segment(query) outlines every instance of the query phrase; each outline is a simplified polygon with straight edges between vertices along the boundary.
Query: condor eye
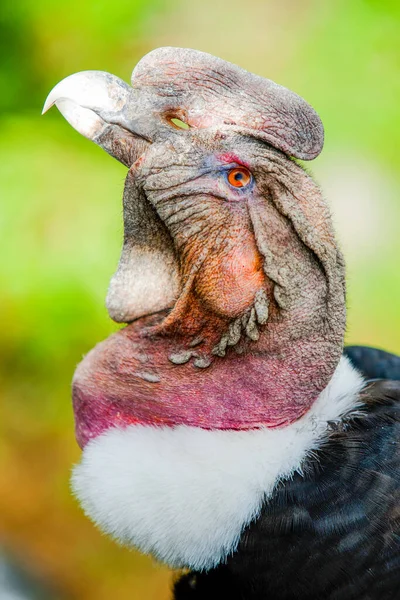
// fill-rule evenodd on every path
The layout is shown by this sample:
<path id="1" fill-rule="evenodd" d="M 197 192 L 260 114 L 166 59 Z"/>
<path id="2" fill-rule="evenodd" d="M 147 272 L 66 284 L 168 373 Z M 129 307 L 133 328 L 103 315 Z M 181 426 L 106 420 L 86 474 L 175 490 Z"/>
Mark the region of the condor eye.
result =
<path id="1" fill-rule="evenodd" d="M 250 183 L 252 179 L 252 175 L 246 168 L 242 167 L 232 169 L 227 172 L 227 177 L 229 184 L 236 188 L 241 188 L 245 187 Z"/>

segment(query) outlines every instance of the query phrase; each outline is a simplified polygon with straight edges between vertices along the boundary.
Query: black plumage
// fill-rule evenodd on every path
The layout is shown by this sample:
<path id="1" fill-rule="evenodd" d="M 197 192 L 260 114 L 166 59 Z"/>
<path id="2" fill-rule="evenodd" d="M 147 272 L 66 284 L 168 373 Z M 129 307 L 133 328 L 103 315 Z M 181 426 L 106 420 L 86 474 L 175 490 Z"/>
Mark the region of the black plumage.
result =
<path id="1" fill-rule="evenodd" d="M 355 366 L 365 375 L 367 379 L 381 379 L 400 380 L 400 357 L 394 354 L 375 348 L 363 346 L 349 346 L 345 348 L 344 352 Z"/>
<path id="2" fill-rule="evenodd" d="M 400 598 L 400 387 L 399 381 L 382 380 L 369 383 L 363 393 L 364 407 L 360 414 L 354 414 L 339 423 L 332 423 L 330 437 L 314 457 L 306 462 L 303 475 L 297 474 L 290 480 L 280 483 L 272 498 L 265 503 L 258 518 L 243 532 L 237 551 L 217 568 L 205 573 L 189 573 L 175 583 L 174 600 L 226 598 L 233 600 L 304 600 L 394 600 Z M 373 380 L 396 362 L 386 353 L 368 349 L 360 351 L 353 363 Z"/>

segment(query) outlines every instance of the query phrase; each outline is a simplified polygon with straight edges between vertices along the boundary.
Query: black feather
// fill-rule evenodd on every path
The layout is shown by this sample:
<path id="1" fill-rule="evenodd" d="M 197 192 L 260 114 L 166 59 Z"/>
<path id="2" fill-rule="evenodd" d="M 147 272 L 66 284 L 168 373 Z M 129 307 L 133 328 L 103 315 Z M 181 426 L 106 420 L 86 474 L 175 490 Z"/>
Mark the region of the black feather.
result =
<path id="1" fill-rule="evenodd" d="M 305 464 L 305 473 L 279 485 L 272 499 L 265 503 L 259 516 L 242 534 L 237 551 L 222 565 L 206 573 L 188 573 L 175 584 L 174 600 L 204 599 L 257 600 L 400 600 L 400 383 L 393 381 L 381 381 L 370 384 L 364 393 L 365 408 L 362 415 L 350 417 L 338 427 L 333 426 L 329 439 L 313 458 Z"/>
<path id="2" fill-rule="evenodd" d="M 367 379 L 381 379 L 400 380 L 400 356 L 375 348 L 364 346 L 349 346 L 344 349 L 344 353 L 350 360 L 354 366 L 364 374 Z"/>

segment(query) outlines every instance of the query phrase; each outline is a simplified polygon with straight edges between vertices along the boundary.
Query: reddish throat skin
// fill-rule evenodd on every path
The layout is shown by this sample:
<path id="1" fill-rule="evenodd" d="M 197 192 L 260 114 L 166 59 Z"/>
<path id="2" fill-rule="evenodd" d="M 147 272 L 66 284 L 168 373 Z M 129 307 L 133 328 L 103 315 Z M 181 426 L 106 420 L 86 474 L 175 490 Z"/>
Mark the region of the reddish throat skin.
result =
<path id="1" fill-rule="evenodd" d="M 161 317 L 157 315 L 141 319 L 120 330 L 96 346 L 85 358 L 76 370 L 73 385 L 73 399 L 78 443 L 83 448 L 89 440 L 111 427 L 135 424 L 158 426 L 188 425 L 209 429 L 230 429 L 239 430 L 263 427 L 277 427 L 286 425 L 301 417 L 315 400 L 319 390 L 310 390 L 309 382 L 310 374 L 317 365 L 304 365 L 293 379 L 292 365 L 304 363 L 304 355 L 312 357 L 314 342 L 293 344 L 290 354 L 271 353 L 263 334 L 258 343 L 245 341 L 235 349 L 229 349 L 225 358 L 214 357 L 210 365 L 211 338 L 201 344 L 193 346 L 193 335 L 189 338 L 149 337 L 142 332 L 155 326 Z M 171 363 L 171 357 L 178 361 L 188 361 L 183 364 Z M 309 390 L 307 395 L 301 388 Z M 184 351 L 184 341 L 188 342 Z"/>

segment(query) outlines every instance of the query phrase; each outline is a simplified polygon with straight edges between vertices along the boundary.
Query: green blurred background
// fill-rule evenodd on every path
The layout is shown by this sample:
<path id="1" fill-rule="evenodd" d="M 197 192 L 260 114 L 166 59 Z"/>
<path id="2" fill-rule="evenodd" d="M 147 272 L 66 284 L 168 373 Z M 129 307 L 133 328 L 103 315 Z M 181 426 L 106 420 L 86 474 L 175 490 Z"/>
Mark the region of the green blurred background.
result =
<path id="1" fill-rule="evenodd" d="M 41 107 L 48 92 L 63 76 L 85 69 L 107 70 L 128 81 L 135 63 L 148 51 L 162 45 L 186 46 L 208 51 L 279 82 L 303 95 L 321 114 L 326 130 L 326 147 L 321 157 L 309 165 L 329 200 L 348 265 L 348 342 L 374 345 L 400 352 L 399 190 L 400 186 L 400 4 L 395 0 L 229 0 L 174 1 L 158 0 L 76 0 L 59 3 L 49 0 L 2 0 L 0 10 L 0 413 L 0 542 L 19 560 L 51 582 L 70 599 L 169 599 L 170 573 L 147 558 L 121 548 L 105 538 L 87 521 L 68 491 L 71 464 L 79 460 L 79 451 L 74 440 L 69 387 L 75 366 L 85 352 L 115 329 L 103 305 L 109 279 L 117 263 L 122 236 L 121 199 L 125 168 L 72 130 L 55 109 L 41 118 Z"/>

